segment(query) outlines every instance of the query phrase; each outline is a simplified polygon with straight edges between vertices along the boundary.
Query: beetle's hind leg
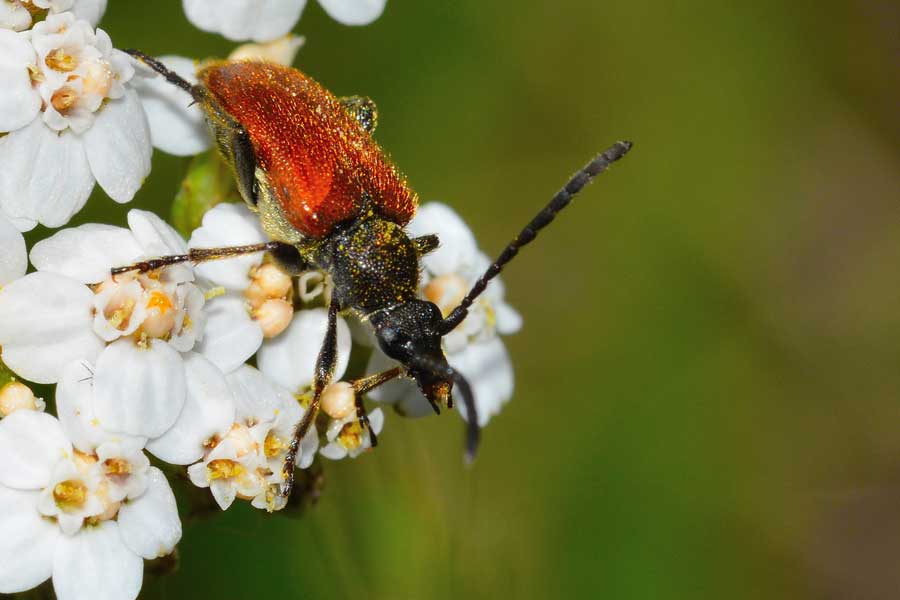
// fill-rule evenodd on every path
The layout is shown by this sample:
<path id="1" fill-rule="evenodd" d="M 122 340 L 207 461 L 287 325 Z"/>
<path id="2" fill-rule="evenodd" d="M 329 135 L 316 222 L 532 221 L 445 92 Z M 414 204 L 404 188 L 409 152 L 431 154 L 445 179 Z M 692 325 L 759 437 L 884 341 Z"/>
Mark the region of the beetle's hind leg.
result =
<path id="1" fill-rule="evenodd" d="M 112 276 L 130 272 L 136 272 L 143 273 L 157 270 L 167 266 L 188 262 L 197 263 L 230 258 L 237 256 L 259 252 L 267 251 L 275 253 L 279 262 L 281 257 L 300 257 L 294 247 L 280 242 L 266 242 L 251 245 L 211 248 L 192 248 L 185 254 L 164 256 L 134 263 L 130 265 L 112 268 L 110 272 Z M 292 267 L 297 268 L 296 262 Z M 289 249 L 284 248 L 287 245 Z"/>

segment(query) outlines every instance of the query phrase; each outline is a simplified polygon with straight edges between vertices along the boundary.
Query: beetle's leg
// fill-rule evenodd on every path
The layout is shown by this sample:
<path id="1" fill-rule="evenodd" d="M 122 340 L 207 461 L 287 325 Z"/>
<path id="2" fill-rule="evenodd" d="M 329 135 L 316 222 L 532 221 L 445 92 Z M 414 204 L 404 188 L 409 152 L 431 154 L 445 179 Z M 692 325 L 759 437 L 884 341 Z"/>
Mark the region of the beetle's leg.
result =
<path id="1" fill-rule="evenodd" d="M 437 249 L 440 244 L 438 236 L 434 234 L 430 234 L 414 238 L 411 240 L 419 256 L 423 256 Z"/>
<path id="2" fill-rule="evenodd" d="M 322 391 L 330 383 L 333 376 L 337 360 L 337 315 L 339 311 L 338 300 L 333 295 L 328 311 L 328 319 L 325 337 L 317 358 L 315 368 L 313 390 L 313 399 L 296 428 L 283 464 L 282 473 L 281 495 L 285 497 L 289 496 L 293 486 L 296 457 L 303 439 L 314 422 L 319 410 Z"/>
<path id="3" fill-rule="evenodd" d="M 363 128 L 369 134 L 373 133 L 377 125 L 378 119 L 377 108 L 374 102 L 370 98 L 361 96 L 340 97 L 339 101 L 343 107 Z"/>
<path id="4" fill-rule="evenodd" d="M 156 270 L 166 266 L 187 262 L 192 262 L 196 263 L 229 258 L 246 254 L 267 251 L 278 253 L 288 252 L 283 247 L 289 245 L 278 242 L 266 242 L 257 244 L 238 246 L 214 248 L 192 248 L 185 254 L 164 256 L 139 262 L 126 266 L 111 268 L 111 275 L 117 275 L 133 271 L 142 272 L 147 272 Z"/>
<path id="5" fill-rule="evenodd" d="M 355 405 L 357 418 L 360 422 L 369 432 L 372 447 L 376 447 L 378 443 L 376 434 L 371 427 L 366 409 L 362 400 L 362 395 L 379 386 L 402 375 L 403 371 L 399 366 L 385 371 L 352 381 L 351 384 L 353 386 L 355 395 Z"/>

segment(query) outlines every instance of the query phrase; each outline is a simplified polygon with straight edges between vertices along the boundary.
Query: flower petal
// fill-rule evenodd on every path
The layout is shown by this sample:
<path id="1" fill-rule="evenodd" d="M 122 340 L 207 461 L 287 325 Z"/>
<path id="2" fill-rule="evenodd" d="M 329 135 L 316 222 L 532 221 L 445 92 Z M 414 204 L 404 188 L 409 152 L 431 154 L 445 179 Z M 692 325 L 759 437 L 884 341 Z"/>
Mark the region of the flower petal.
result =
<path id="1" fill-rule="evenodd" d="M 132 232 L 125 228 L 102 224 L 89 223 L 73 228 L 62 229 L 47 239 L 37 242 L 32 249 L 30 256 L 31 261 L 38 270 L 57 273 L 87 284 L 100 282 L 108 278 L 112 267 L 133 264 L 142 254 L 142 249 Z"/>
<path id="2" fill-rule="evenodd" d="M 246 245 L 264 242 L 268 239 L 262 229 L 259 217 L 250 211 L 246 206 L 232 203 L 223 203 L 215 206 L 204 214 L 201 226 L 193 232 L 188 245 L 192 248 L 201 248 Z M 262 263 L 263 252 L 253 254 L 233 257 L 225 260 L 211 261 L 199 264 L 196 268 L 196 272 L 210 281 L 231 290 L 245 290 L 249 284 L 249 271 Z"/>
<path id="3" fill-rule="evenodd" d="M 0 29 L 0 81 L 4 81 L 0 91 L 0 132 L 15 131 L 36 119 L 41 106 L 41 96 L 33 89 L 27 65 L 36 63 L 35 53 L 27 37 L 16 32 L 6 29 Z"/>
<path id="4" fill-rule="evenodd" d="M 94 123 L 82 136 L 91 171 L 99 184 L 114 201 L 121 203 L 129 202 L 140 187 L 150 171 L 152 149 L 148 124 L 136 91 L 128 89 L 122 98 L 111 100 L 98 112 Z"/>
<path id="5" fill-rule="evenodd" d="M 262 328 L 249 315 L 243 297 L 227 295 L 213 299 L 206 307 L 207 320 L 202 341 L 196 349 L 226 373 L 233 371 L 253 355 L 259 348 L 263 340 Z"/>
<path id="6" fill-rule="evenodd" d="M 77 18 L 87 20 L 95 28 L 105 12 L 107 5 L 107 0 L 76 0 L 71 10 Z"/>
<path id="7" fill-rule="evenodd" d="M 231 427 L 235 417 L 234 401 L 231 390 L 222 372 L 214 365 L 199 354 L 191 353 L 185 356 L 185 369 L 187 385 L 187 394 L 183 409 L 173 426 L 160 437 L 147 444 L 147 449 L 156 456 L 167 463 L 182 465 L 193 463 L 202 457 L 204 450 L 203 442 L 218 434 L 225 432 Z"/>
<path id="8" fill-rule="evenodd" d="M 258 352 L 257 361 L 260 370 L 278 384 L 295 393 L 313 384 L 315 364 L 327 330 L 327 310 L 323 308 L 298 311 L 287 329 L 277 337 L 264 343 Z M 351 338 L 349 329 L 343 319 L 339 317 L 337 321 L 337 362 L 333 380 L 337 381 L 341 378 L 348 364 L 351 345 Z"/>
<path id="9" fill-rule="evenodd" d="M 474 235 L 459 215 L 448 206 L 437 202 L 431 202 L 420 206 L 415 216 L 407 226 L 407 231 L 411 238 L 436 233 L 440 240 L 440 247 L 423 257 L 422 261 L 427 270 L 438 276 L 459 271 L 474 260 L 478 252 L 477 244 Z"/>
<path id="10" fill-rule="evenodd" d="M 512 365 L 508 354 L 502 341 L 498 337 L 487 341 L 471 344 L 462 352 L 448 356 L 448 362 L 468 379 L 473 391 L 480 426 L 484 427 L 494 415 L 498 414 L 512 396 L 514 384 Z M 466 413 L 464 404 L 454 389 L 453 397 L 457 408 L 465 420 Z"/>
<path id="11" fill-rule="evenodd" d="M 260 42 L 269 41 L 284 35 L 291 30 L 298 21 L 307 0 L 261 0 L 253 2 L 246 0 L 183 0 L 184 11 L 189 21 L 202 30 L 221 34 L 231 41 L 242 41 L 250 39 Z"/>
<path id="12" fill-rule="evenodd" d="M 56 418 L 42 412 L 22 410 L 13 413 L 0 421 L 0 455 L 3 459 L 0 463 L 0 484 L 17 489 L 37 489 L 48 484 L 54 465 L 61 459 L 71 454 L 72 448 Z"/>
<path id="13" fill-rule="evenodd" d="M 32 23 L 32 19 L 29 11 L 17 2 L 11 2 L 4 0 L 0 5 L 0 29 L 9 29 L 15 31 L 23 31 L 29 29 Z"/>
<path id="14" fill-rule="evenodd" d="M 131 444 L 138 448 L 144 447 L 146 437 L 138 437 L 110 431 L 104 428 L 104 424 L 100 419 L 96 418 L 93 405 L 94 401 L 93 367 L 87 361 L 74 361 L 64 368 L 56 389 L 57 413 L 64 432 L 73 445 L 82 452 L 92 454 L 100 446 L 109 442 Z"/>
<path id="15" fill-rule="evenodd" d="M 136 554 L 146 559 L 150 560 L 170 554 L 181 538 L 182 530 L 174 495 L 163 473 L 155 467 L 151 467 L 148 472 L 148 486 L 144 493 L 135 500 L 127 503 L 121 507 L 118 517 L 119 530 L 125 544 Z"/>
<path id="16" fill-rule="evenodd" d="M 37 221 L 49 227 L 58 227 L 64 224 L 84 206 L 94 186 L 94 179 L 81 140 L 71 132 L 57 133 L 46 127 L 40 119 L 36 119 L 26 126 L 0 138 L 0 164 L 4 165 L 0 172 L 0 209 L 11 217 L 23 218 Z"/>
<path id="17" fill-rule="evenodd" d="M 0 530 L 3 534 L 0 538 L 0 593 L 6 594 L 20 592 L 36 587 L 51 576 L 55 551 L 60 532 L 58 526 L 48 519 L 43 519 L 37 510 L 39 492 L 29 492 L 13 490 L 0 486 Z"/>
<path id="18" fill-rule="evenodd" d="M 99 525 L 82 529 L 74 536 L 60 536 L 53 566 L 53 588 L 59 600 L 128 600 L 136 598 L 141 588 L 143 576 L 143 559 L 125 546 L 116 521 L 103 521 Z"/>
<path id="19" fill-rule="evenodd" d="M 13 280 L 23 277 L 27 268 L 27 256 L 24 238 L 17 228 L 0 213 L 0 288 Z"/>
<path id="20" fill-rule="evenodd" d="M 133 79 L 132 83 L 137 90 L 147 116 L 153 146 L 167 153 L 180 156 L 188 156 L 197 154 L 209 148 L 211 141 L 202 110 L 193 100 L 189 93 L 173 85 L 160 76 Z M 164 65 L 192 84 L 196 84 L 196 65 L 194 61 L 184 57 L 168 55 L 157 57 Z"/>
<path id="21" fill-rule="evenodd" d="M 100 355 L 97 361 L 94 379 L 94 411 L 105 429 L 152 438 L 159 437 L 173 425 L 183 409 L 186 393 L 185 368 L 181 355 L 163 340 L 153 340 L 144 348 L 137 345 L 130 339 L 120 339 L 107 347 Z"/>
<path id="22" fill-rule="evenodd" d="M 77 359 L 94 360 L 105 345 L 92 331 L 92 314 L 93 294 L 87 286 L 57 274 L 36 272 L 15 281 L 0 290 L 0 343 L 3 361 L 14 371 L 25 379 L 39 383 L 55 383 L 65 365 Z"/>
<path id="23" fill-rule="evenodd" d="M 226 377 L 234 397 L 237 421 L 251 419 L 258 421 L 264 421 L 274 419 L 282 404 L 285 399 L 285 394 L 291 400 L 290 394 L 276 386 L 260 371 L 248 365 L 244 365 Z"/>
<path id="24" fill-rule="evenodd" d="M 382 13 L 386 4 L 386 0 L 318 0 L 325 11 L 335 20 L 345 25 L 366 25 L 377 19 Z"/>
<path id="25" fill-rule="evenodd" d="M 133 209 L 128 212 L 127 218 L 129 227 L 147 256 L 157 256 L 187 253 L 188 247 L 184 240 L 173 228 L 154 213 L 142 210 Z"/>

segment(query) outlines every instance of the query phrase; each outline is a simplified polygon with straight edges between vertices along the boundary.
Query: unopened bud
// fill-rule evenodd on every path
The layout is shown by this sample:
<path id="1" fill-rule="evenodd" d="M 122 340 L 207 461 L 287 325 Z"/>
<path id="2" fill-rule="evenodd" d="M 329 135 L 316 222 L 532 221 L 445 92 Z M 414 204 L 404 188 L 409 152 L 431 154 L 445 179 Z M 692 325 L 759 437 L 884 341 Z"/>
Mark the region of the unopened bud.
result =
<path id="1" fill-rule="evenodd" d="M 282 299 L 271 299 L 265 301 L 258 309 L 254 311 L 253 315 L 262 330 L 264 337 L 269 338 L 275 337 L 285 330 L 290 323 L 293 315 L 293 305 Z"/>
<path id="2" fill-rule="evenodd" d="M 17 381 L 6 383 L 0 390 L 0 416 L 5 417 L 18 410 L 29 410 L 42 411 L 45 406 L 43 401 L 35 397 L 31 389 L 27 386 Z"/>
<path id="3" fill-rule="evenodd" d="M 350 415 L 355 409 L 355 391 L 352 385 L 349 383 L 341 381 L 329 385 L 323 390 L 321 400 L 321 408 L 326 414 L 335 419 L 343 419 Z"/>
<path id="4" fill-rule="evenodd" d="M 262 292 L 266 294 L 269 298 L 282 298 L 287 296 L 292 288 L 292 278 L 277 266 L 270 263 L 266 263 L 257 268 L 253 276 L 254 282 L 258 284 Z"/>

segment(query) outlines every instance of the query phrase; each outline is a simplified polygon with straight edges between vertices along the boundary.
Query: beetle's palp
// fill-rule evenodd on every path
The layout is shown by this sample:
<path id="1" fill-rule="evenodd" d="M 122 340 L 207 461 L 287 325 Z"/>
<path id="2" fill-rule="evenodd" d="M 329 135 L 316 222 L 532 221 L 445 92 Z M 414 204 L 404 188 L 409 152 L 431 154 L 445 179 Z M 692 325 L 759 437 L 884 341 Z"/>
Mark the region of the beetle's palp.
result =
<path id="1" fill-rule="evenodd" d="M 466 433 L 466 452 L 465 456 L 467 464 L 473 462 L 480 442 L 480 429 L 478 413 L 474 400 L 474 396 L 470 385 L 464 376 L 448 364 L 439 362 L 423 355 L 413 357 L 410 361 L 410 366 L 427 371 L 435 375 L 452 380 L 460 394 L 466 409 L 467 424 Z"/>

